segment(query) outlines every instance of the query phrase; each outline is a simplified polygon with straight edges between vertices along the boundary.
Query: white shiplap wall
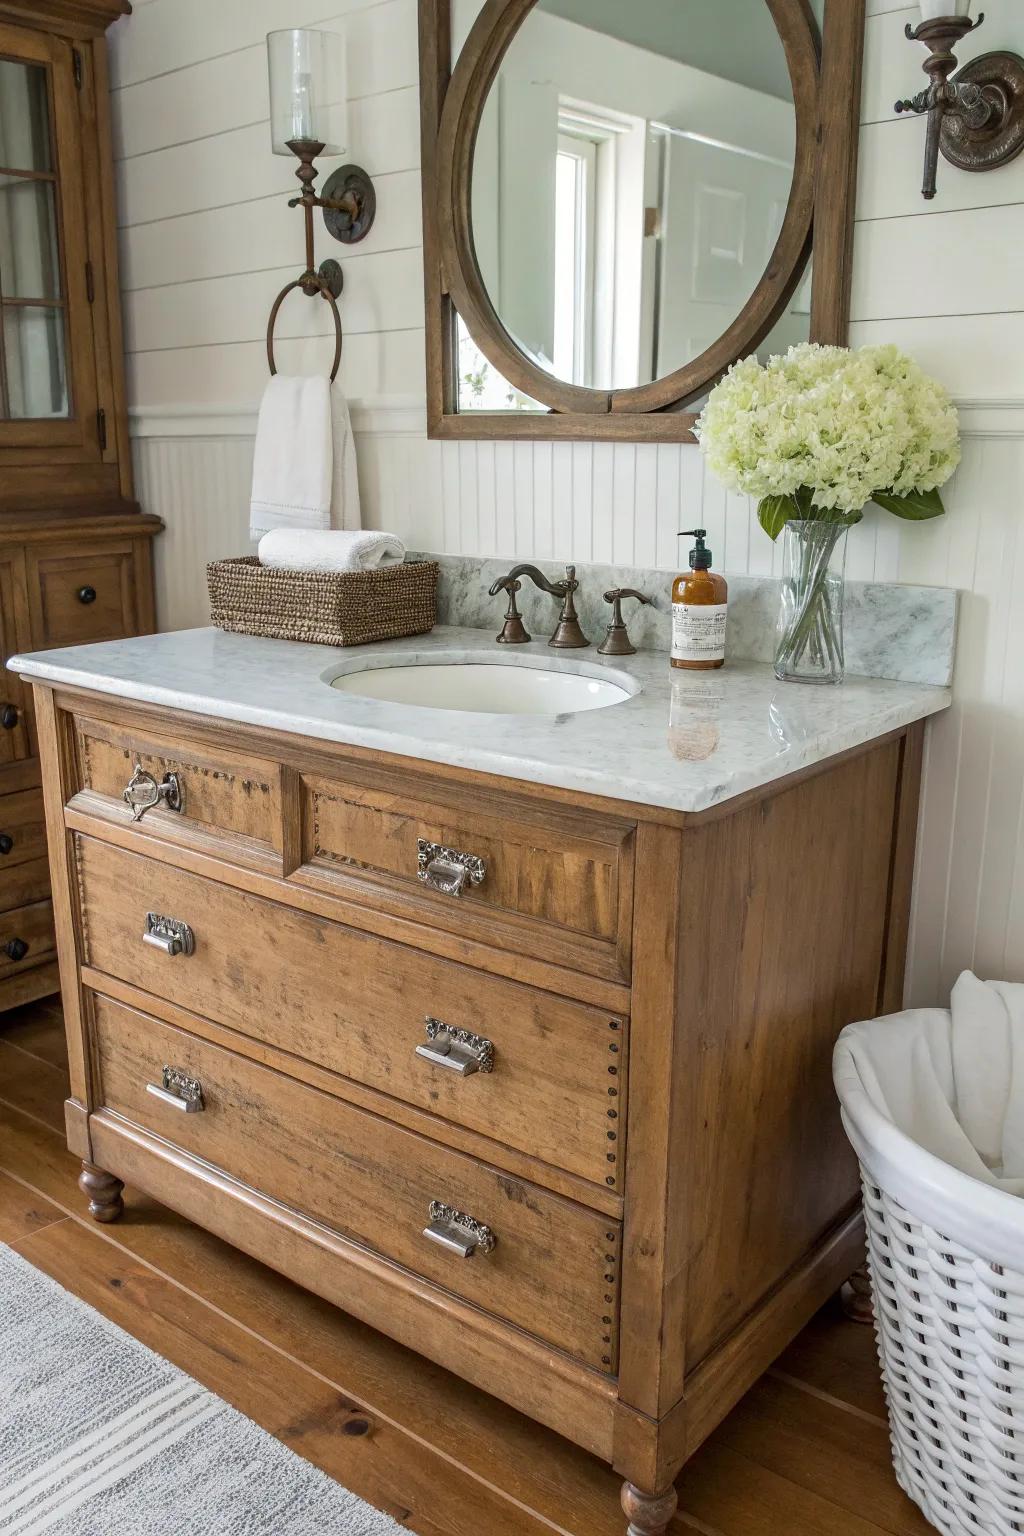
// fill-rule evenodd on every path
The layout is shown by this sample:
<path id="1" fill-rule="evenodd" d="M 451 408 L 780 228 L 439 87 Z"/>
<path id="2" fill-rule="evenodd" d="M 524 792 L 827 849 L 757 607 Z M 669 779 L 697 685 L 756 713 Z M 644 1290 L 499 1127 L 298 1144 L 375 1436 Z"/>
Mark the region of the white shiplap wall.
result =
<path id="1" fill-rule="evenodd" d="M 429 549 L 674 566 L 676 528 L 706 523 L 723 570 L 769 572 L 773 555 L 746 503 L 705 478 L 697 450 L 671 446 L 427 443 L 422 425 L 423 325 L 421 293 L 415 0 L 216 0 L 137 0 L 135 15 L 112 29 L 127 342 L 140 497 L 169 527 L 158 547 L 159 616 L 167 628 L 205 621 L 203 566 L 210 557 L 244 550 L 254 408 L 265 379 L 263 338 L 267 309 L 277 289 L 298 270 L 302 229 L 284 203 L 293 187 L 290 162 L 270 155 L 263 36 L 275 26 L 338 23 L 347 29 L 352 106 L 351 153 L 377 180 L 379 218 L 365 244 L 348 253 L 320 235 L 320 254 L 340 255 L 346 270 L 344 383 L 354 400 L 365 520 Z M 965 457 L 942 523 L 913 528 L 873 515 L 851 537 L 851 576 L 957 585 L 965 590 L 955 707 L 930 733 L 909 977 L 911 1001 L 943 999 L 960 968 L 1024 980 L 1024 535 L 1021 511 L 1024 470 L 1024 159 L 991 176 L 967 176 L 941 164 L 939 196 L 928 205 L 919 196 L 924 125 L 895 118 L 893 102 L 917 87 L 920 54 L 902 35 L 918 10 L 894 0 L 869 0 L 853 310 L 852 342 L 894 340 L 912 352 L 964 401 Z M 322 308 L 295 296 L 281 316 L 279 363 L 286 370 L 323 366 L 327 320 Z M 990 0 L 985 28 L 961 53 L 1003 46 L 1024 51 L 1022 0 Z"/>

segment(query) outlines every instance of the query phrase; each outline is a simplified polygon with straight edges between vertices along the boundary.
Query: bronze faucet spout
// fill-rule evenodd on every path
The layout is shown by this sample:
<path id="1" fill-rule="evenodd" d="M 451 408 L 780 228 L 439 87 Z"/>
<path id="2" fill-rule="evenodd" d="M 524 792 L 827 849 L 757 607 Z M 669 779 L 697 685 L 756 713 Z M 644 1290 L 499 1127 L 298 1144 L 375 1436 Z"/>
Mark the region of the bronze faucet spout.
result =
<path id="1" fill-rule="evenodd" d="M 526 576 L 540 589 L 551 595 L 562 597 L 565 591 L 565 583 L 553 583 L 533 564 L 521 564 L 516 566 L 504 577 L 494 583 L 490 589 L 489 595 L 494 596 L 510 582 Z"/>
<path id="2" fill-rule="evenodd" d="M 489 595 L 494 596 L 501 591 L 509 591 L 511 608 L 514 603 L 514 592 L 519 590 L 520 578 L 527 577 L 541 590 L 562 600 L 562 607 L 556 629 L 548 643 L 552 648 L 583 648 L 590 644 L 587 637 L 582 633 L 573 597 L 579 586 L 574 565 L 566 565 L 566 578 L 557 582 L 550 581 L 534 564 L 519 564 L 503 577 L 496 581 L 489 590 Z M 511 638 L 504 630 L 498 640 L 508 644 Z"/>

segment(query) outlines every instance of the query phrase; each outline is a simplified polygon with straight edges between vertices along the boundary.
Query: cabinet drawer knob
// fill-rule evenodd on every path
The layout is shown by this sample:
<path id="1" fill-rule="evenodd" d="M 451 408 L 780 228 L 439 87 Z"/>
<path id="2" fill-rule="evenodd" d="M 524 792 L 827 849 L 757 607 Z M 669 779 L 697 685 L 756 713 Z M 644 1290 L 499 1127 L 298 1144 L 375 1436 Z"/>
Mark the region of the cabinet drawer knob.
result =
<path id="1" fill-rule="evenodd" d="M 79 602 L 84 605 L 90 605 L 96 600 L 97 594 L 96 589 L 90 585 L 84 585 L 78 589 L 76 595 Z"/>
<path id="2" fill-rule="evenodd" d="M 183 1113 L 198 1113 L 205 1109 L 202 1087 L 200 1081 L 190 1076 L 180 1069 L 165 1064 L 162 1070 L 161 1084 L 146 1083 L 147 1092 L 169 1106 Z"/>
<path id="3" fill-rule="evenodd" d="M 10 853 L 14 846 L 14 840 L 8 833 L 0 833 L 0 855 L 6 855 Z"/>
<path id="4" fill-rule="evenodd" d="M 0 724 L 4 729 L 12 730 L 18 725 L 19 719 L 19 712 L 17 707 L 9 702 L 5 702 L 0 708 Z"/>
<path id="5" fill-rule="evenodd" d="M 416 1045 L 416 1054 L 431 1063 L 465 1076 L 478 1072 L 491 1073 L 494 1067 L 494 1048 L 491 1041 L 463 1029 L 455 1028 L 439 1020 L 428 1017 L 425 1022 L 428 1043 Z"/>
<path id="6" fill-rule="evenodd" d="M 483 858 L 422 839 L 417 840 L 417 873 L 419 879 L 444 894 L 456 897 L 461 896 L 467 884 L 480 885 L 485 880 L 486 866 Z"/>
<path id="7" fill-rule="evenodd" d="M 447 1204 L 436 1200 L 431 1202 L 429 1209 L 429 1224 L 424 1230 L 423 1236 L 452 1253 L 464 1258 L 469 1258 L 478 1252 L 486 1256 L 493 1251 L 497 1240 L 491 1229 L 468 1215 Z"/>
<path id="8" fill-rule="evenodd" d="M 142 936 L 143 942 L 162 951 L 172 957 L 182 954 L 189 956 L 195 952 L 195 940 L 193 931 L 187 923 L 149 911 L 146 917 L 146 925 Z"/>
<path id="9" fill-rule="evenodd" d="M 133 821 L 140 821 L 148 810 L 162 804 L 169 810 L 180 813 L 184 810 L 184 790 L 177 774 L 168 772 L 160 782 L 137 761 L 132 776 L 123 792 L 123 800 L 131 808 Z"/>
<path id="10" fill-rule="evenodd" d="M 21 961 L 29 951 L 29 944 L 18 936 L 7 942 L 4 946 L 4 951 L 10 960 L 16 963 Z"/>

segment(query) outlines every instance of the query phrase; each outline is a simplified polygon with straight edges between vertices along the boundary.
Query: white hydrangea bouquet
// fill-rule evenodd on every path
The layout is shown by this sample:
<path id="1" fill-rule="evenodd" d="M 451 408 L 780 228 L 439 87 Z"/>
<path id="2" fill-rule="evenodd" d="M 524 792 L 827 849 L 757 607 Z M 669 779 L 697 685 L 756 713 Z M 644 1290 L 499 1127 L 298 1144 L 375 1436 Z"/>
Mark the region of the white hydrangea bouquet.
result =
<path id="1" fill-rule="evenodd" d="M 854 349 L 805 343 L 761 365 L 755 356 L 737 363 L 711 393 L 695 430 L 710 468 L 727 487 L 757 497 L 760 524 L 774 541 L 787 525 L 794 526 L 800 548 L 787 557 L 776 671 L 782 676 L 834 682 L 842 677 L 842 577 L 838 576 L 838 620 L 836 576 L 828 571 L 843 533 L 860 520 L 869 500 L 905 519 L 926 520 L 945 511 L 939 490 L 960 464 L 959 417 L 946 391 L 894 345 Z"/>

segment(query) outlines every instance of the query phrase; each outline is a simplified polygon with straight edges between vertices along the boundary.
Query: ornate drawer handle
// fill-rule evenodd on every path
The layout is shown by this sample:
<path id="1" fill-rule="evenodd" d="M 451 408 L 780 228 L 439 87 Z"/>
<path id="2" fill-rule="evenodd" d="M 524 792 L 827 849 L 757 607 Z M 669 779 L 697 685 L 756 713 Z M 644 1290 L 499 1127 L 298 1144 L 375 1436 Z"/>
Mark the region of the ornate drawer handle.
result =
<path id="1" fill-rule="evenodd" d="M 439 1020 L 428 1017 L 424 1022 L 429 1043 L 416 1045 L 416 1054 L 435 1065 L 446 1068 L 464 1076 L 477 1072 L 491 1073 L 494 1067 L 494 1048 L 491 1041 L 465 1030 L 452 1027 Z"/>
<path id="2" fill-rule="evenodd" d="M 18 936 L 7 942 L 4 946 L 4 952 L 12 962 L 17 963 L 21 961 L 29 951 L 29 944 Z"/>
<path id="3" fill-rule="evenodd" d="M 429 1211 L 430 1223 L 424 1230 L 423 1236 L 447 1250 L 464 1258 L 471 1258 L 476 1251 L 488 1256 L 493 1250 L 497 1240 L 491 1229 L 464 1213 L 451 1206 L 435 1200 L 430 1203 Z"/>
<path id="4" fill-rule="evenodd" d="M 162 1079 L 161 1084 L 146 1083 L 146 1091 L 167 1105 L 185 1113 L 196 1113 L 204 1111 L 205 1105 L 200 1081 L 188 1075 L 182 1070 L 165 1064 L 162 1070 Z"/>
<path id="5" fill-rule="evenodd" d="M 195 940 L 193 931 L 187 923 L 176 919 L 149 912 L 146 917 L 146 926 L 142 936 L 143 942 L 160 949 L 171 957 L 181 954 L 192 955 L 195 949 Z"/>
<path id="6" fill-rule="evenodd" d="M 96 589 L 90 585 L 85 585 L 77 590 L 76 595 L 79 602 L 84 605 L 90 605 L 96 600 L 97 594 Z"/>
<path id="7" fill-rule="evenodd" d="M 19 724 L 19 712 L 16 706 L 10 702 L 6 702 L 0 708 L 0 724 L 4 729 L 12 730 Z"/>
<path id="8" fill-rule="evenodd" d="M 424 839 L 417 839 L 418 878 L 443 894 L 457 897 L 462 895 L 467 882 L 476 885 L 482 884 L 486 873 L 485 861 L 476 855 L 462 852 Z"/>
<path id="9" fill-rule="evenodd" d="M 163 803 L 168 810 L 180 813 L 184 810 L 184 789 L 177 774 L 168 772 L 160 783 L 137 761 L 131 778 L 123 792 L 123 799 L 131 809 L 133 821 L 140 821 L 148 810 Z"/>

